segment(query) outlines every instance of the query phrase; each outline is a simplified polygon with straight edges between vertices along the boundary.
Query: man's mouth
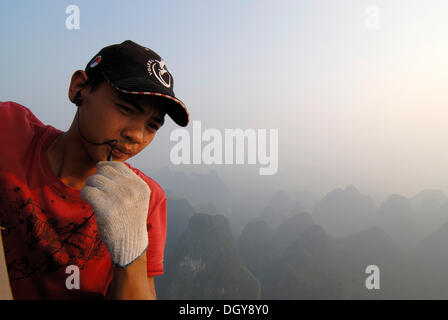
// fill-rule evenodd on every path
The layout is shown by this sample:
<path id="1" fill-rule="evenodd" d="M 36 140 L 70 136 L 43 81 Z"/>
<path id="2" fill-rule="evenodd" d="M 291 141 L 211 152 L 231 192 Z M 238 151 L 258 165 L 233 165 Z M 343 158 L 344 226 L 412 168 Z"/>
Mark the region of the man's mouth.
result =
<path id="1" fill-rule="evenodd" d="M 115 146 L 112 152 L 112 155 L 113 153 L 114 157 L 121 158 L 127 158 L 132 156 L 133 154 L 133 152 L 129 149 L 121 147 Z"/>

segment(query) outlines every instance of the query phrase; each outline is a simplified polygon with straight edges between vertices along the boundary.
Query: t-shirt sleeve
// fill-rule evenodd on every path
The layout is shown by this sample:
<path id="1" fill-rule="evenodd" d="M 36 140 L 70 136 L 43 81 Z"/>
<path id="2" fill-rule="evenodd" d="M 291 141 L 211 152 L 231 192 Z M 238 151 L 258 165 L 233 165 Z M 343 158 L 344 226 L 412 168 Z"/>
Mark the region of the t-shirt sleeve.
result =
<path id="1" fill-rule="evenodd" d="M 164 274 L 164 266 L 163 261 L 166 238 L 167 210 L 167 200 L 164 196 L 154 207 L 149 213 L 147 226 L 148 228 L 148 239 L 147 260 L 147 273 L 148 277 Z"/>

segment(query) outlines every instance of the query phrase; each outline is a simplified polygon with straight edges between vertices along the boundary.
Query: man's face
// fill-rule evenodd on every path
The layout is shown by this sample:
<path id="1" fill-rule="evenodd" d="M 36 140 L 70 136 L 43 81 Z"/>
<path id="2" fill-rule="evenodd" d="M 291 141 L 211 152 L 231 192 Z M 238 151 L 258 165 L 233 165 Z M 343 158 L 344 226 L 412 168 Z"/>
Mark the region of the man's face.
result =
<path id="1" fill-rule="evenodd" d="M 116 146 L 113 150 L 111 158 L 115 161 L 125 161 L 139 153 L 142 150 L 153 140 L 158 129 L 163 125 L 165 113 L 155 101 L 149 96 L 124 94 L 113 88 L 108 82 L 104 82 L 94 91 L 90 93 L 90 86 L 85 89 L 81 105 L 78 110 L 80 113 L 80 129 L 83 136 L 90 141 L 97 143 L 101 143 L 111 140 L 117 140 Z M 95 162 L 106 160 L 109 154 L 112 149 L 110 145 L 95 146 L 81 138 L 84 148 L 91 159 Z"/>

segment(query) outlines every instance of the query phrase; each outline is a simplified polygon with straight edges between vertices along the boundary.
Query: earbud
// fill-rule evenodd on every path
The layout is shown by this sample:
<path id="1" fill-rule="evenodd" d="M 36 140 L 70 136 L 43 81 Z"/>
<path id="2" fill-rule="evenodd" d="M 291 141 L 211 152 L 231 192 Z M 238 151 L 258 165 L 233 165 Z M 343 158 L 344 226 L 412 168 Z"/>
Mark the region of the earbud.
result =
<path id="1" fill-rule="evenodd" d="M 73 99 L 73 103 L 78 107 L 80 107 L 82 103 L 81 95 L 80 91 L 78 91 Z"/>

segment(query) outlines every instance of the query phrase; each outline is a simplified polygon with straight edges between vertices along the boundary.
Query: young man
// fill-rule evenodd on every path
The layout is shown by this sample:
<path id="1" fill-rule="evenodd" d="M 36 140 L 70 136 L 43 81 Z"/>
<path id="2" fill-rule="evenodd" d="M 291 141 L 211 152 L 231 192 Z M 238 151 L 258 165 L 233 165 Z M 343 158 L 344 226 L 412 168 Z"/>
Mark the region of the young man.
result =
<path id="1" fill-rule="evenodd" d="M 155 52 L 128 40 L 122 43 L 104 48 L 88 63 L 85 71 L 79 70 L 73 74 L 68 92 L 69 98 L 78 108 L 70 129 L 64 132 L 43 124 L 25 107 L 12 102 L 0 103 L 0 223 L 9 278 L 14 299 L 82 299 L 86 298 L 155 299 L 154 276 L 163 274 L 163 256 L 166 233 L 166 197 L 163 190 L 156 182 L 125 162 L 148 146 L 162 125 L 166 113 L 181 127 L 189 123 L 189 115 L 183 103 L 174 96 L 173 79 L 164 62 Z"/>

